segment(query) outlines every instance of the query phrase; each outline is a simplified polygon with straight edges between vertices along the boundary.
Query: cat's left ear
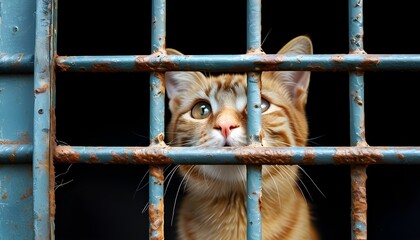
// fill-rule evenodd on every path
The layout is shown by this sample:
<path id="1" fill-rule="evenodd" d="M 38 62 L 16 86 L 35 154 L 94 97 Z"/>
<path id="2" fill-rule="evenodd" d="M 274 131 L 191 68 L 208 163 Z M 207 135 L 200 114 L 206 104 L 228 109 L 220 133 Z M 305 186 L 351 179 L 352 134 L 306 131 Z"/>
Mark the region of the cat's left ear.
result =
<path id="1" fill-rule="evenodd" d="M 291 96 L 297 105 L 297 106 L 304 107 L 306 103 L 307 97 L 307 93 L 310 80 L 310 71 L 278 71 L 273 73 L 275 78 L 281 80 L 288 89 Z M 293 39 L 284 46 L 277 54 L 294 54 L 298 55 L 313 54 L 313 47 L 310 38 L 304 36 L 300 36 Z"/>

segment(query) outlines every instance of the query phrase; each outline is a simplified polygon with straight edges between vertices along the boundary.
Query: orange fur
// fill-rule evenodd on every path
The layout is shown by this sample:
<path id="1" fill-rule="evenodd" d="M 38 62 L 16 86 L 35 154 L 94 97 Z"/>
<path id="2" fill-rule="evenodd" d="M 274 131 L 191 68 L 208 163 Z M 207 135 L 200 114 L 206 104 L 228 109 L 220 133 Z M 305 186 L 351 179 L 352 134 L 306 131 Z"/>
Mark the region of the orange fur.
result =
<path id="1" fill-rule="evenodd" d="M 167 134 L 170 146 L 215 147 L 247 145 L 246 126 L 247 119 L 246 102 L 246 74 L 224 74 L 217 76 L 206 76 L 198 72 L 166 72 L 166 87 L 170 101 L 169 105 L 172 115 Z M 181 174 L 186 178 L 187 192 L 179 210 L 178 225 L 179 239 L 185 240 L 208 239 L 227 240 L 246 239 L 246 176 L 245 166 L 217 165 L 183 165 L 179 168 Z M 304 146 L 307 140 L 308 132 L 305 109 L 310 72 L 279 71 L 279 72 L 263 72 L 261 95 L 263 99 L 261 107 L 262 111 L 262 146 Z M 263 167 L 262 214 L 262 234 L 264 240 L 285 239 L 319 239 L 312 223 L 309 206 L 297 188 L 298 168 L 294 166 L 267 165 Z M 312 54 L 312 44 L 309 38 L 301 36 L 292 40 L 279 51 L 280 54 Z M 168 54 L 182 54 L 175 50 L 169 49 Z"/>

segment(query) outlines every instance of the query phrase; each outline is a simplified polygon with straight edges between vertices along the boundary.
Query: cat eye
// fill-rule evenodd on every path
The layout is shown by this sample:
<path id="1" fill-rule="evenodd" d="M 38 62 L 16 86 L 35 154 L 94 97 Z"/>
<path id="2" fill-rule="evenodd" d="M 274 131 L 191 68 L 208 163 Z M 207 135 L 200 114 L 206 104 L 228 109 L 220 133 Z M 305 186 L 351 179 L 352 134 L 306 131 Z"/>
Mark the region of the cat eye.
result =
<path id="1" fill-rule="evenodd" d="M 191 116 L 196 119 L 203 119 L 209 117 L 212 112 L 212 110 L 210 104 L 206 102 L 202 101 L 201 101 L 197 103 L 196 103 L 192 109 L 191 112 Z"/>
<path id="2" fill-rule="evenodd" d="M 262 113 L 268 110 L 270 106 L 270 104 L 266 99 L 262 98 L 261 101 L 261 111 Z"/>

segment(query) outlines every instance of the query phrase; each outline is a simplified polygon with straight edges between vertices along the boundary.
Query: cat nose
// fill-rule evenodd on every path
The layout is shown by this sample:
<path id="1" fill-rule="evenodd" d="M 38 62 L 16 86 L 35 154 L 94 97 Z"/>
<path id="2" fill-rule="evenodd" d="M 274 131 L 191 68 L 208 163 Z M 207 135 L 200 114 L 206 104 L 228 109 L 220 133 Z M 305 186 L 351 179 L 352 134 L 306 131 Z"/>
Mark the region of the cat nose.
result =
<path id="1" fill-rule="evenodd" d="M 240 126 L 236 123 L 232 121 L 217 121 L 215 126 L 215 130 L 216 129 L 220 130 L 221 134 L 226 138 L 229 136 L 232 130 L 239 127 Z"/>

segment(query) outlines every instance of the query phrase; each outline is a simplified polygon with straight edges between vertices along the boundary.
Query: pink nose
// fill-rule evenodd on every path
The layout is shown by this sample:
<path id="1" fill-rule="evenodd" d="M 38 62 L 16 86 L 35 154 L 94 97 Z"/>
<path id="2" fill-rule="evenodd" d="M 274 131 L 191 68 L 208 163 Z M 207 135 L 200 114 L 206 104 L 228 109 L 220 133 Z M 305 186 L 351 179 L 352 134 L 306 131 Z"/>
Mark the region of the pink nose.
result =
<path id="1" fill-rule="evenodd" d="M 226 138 L 229 136 L 232 130 L 239 127 L 239 125 L 235 122 L 233 121 L 223 120 L 221 121 L 217 121 L 215 126 L 215 130 L 216 129 L 220 130 L 222 135 Z"/>

